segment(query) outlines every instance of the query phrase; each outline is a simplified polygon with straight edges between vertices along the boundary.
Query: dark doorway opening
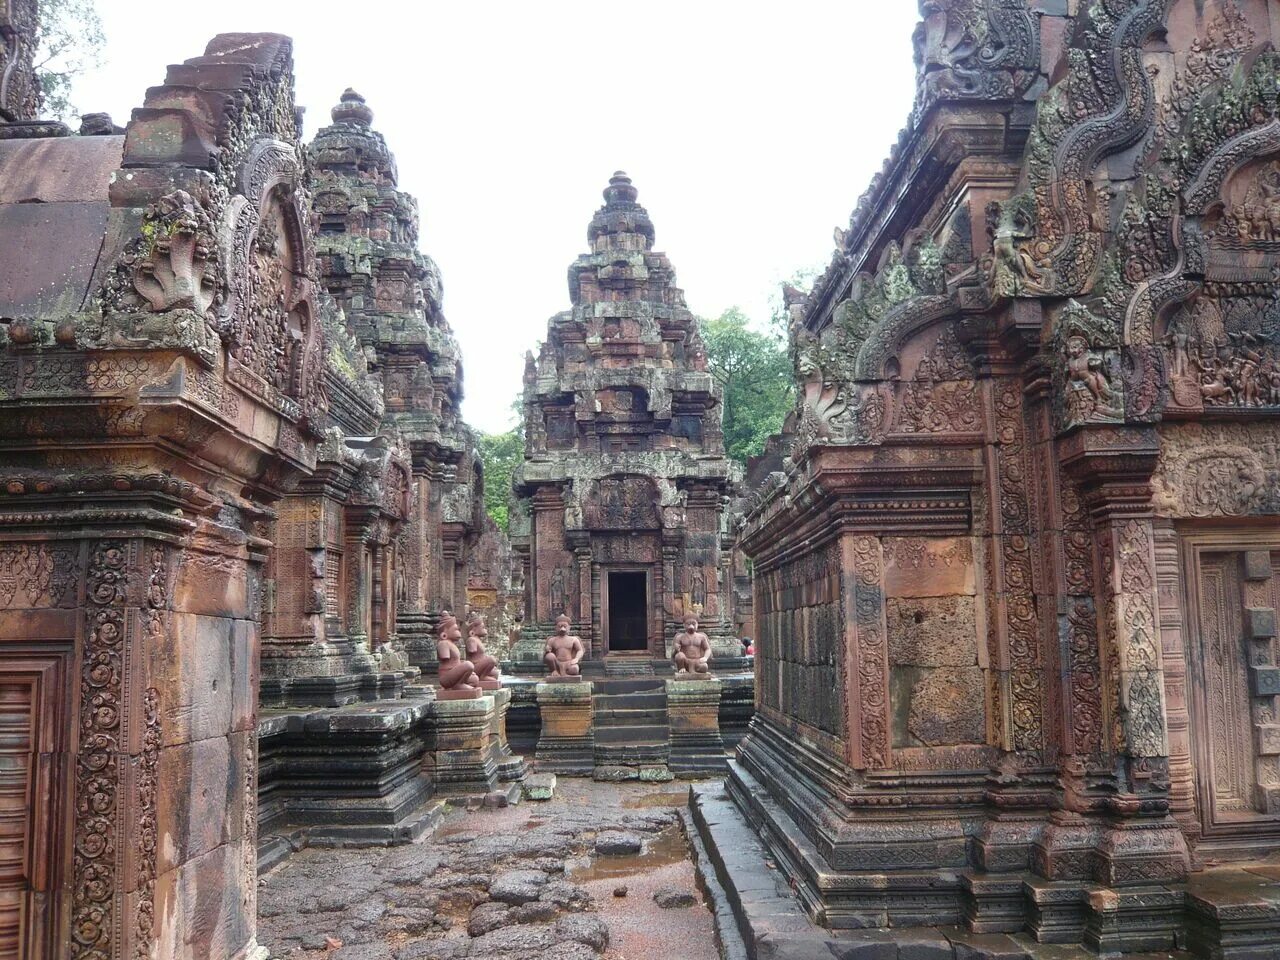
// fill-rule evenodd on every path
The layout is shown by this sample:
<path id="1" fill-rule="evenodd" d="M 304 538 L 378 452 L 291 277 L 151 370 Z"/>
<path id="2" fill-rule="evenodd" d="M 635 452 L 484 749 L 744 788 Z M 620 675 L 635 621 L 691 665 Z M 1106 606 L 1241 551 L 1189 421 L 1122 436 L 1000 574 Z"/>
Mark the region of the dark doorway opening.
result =
<path id="1" fill-rule="evenodd" d="M 647 593 L 646 576 L 644 572 L 609 572 L 608 577 L 608 606 L 609 612 L 608 635 L 609 653 L 647 651 Z"/>

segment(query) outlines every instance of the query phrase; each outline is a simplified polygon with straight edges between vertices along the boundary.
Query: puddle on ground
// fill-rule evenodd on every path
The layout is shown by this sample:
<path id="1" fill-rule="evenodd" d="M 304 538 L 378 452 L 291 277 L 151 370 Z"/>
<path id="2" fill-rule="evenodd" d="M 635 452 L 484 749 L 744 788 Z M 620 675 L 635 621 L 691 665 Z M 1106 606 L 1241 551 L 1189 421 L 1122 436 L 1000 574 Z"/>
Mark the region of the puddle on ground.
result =
<path id="1" fill-rule="evenodd" d="M 642 808 L 668 808 L 683 807 L 688 804 L 689 793 L 687 789 L 673 792 L 648 793 L 638 796 L 628 797 L 623 800 L 622 805 L 625 808 L 637 809 Z"/>
<path id="2" fill-rule="evenodd" d="M 579 883 L 628 876 L 689 859 L 689 848 L 683 832 L 678 824 L 672 824 L 661 831 L 647 843 L 643 852 L 637 855 L 604 855 L 573 860 L 566 863 L 566 876 Z"/>
<path id="3" fill-rule="evenodd" d="M 473 833 L 472 824 L 468 823 L 465 817 L 460 817 L 457 823 L 440 827 L 433 835 L 433 839 L 440 840 L 453 836 Z"/>

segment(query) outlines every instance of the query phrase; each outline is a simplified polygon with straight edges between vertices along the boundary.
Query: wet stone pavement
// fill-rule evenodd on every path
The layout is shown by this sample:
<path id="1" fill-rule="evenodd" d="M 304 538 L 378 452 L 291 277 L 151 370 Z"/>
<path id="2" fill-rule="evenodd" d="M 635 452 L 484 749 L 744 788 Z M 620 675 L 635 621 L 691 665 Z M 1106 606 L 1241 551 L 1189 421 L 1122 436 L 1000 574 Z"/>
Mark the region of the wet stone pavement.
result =
<path id="1" fill-rule="evenodd" d="M 433 836 L 408 846 L 366 849 L 306 849 L 259 880 L 259 940 L 277 960 L 636 960 L 718 960 L 712 917 L 696 884 L 689 848 L 674 810 L 685 803 L 686 789 L 670 784 L 610 784 L 561 778 L 552 801 L 523 803 L 500 810 L 454 811 Z"/>

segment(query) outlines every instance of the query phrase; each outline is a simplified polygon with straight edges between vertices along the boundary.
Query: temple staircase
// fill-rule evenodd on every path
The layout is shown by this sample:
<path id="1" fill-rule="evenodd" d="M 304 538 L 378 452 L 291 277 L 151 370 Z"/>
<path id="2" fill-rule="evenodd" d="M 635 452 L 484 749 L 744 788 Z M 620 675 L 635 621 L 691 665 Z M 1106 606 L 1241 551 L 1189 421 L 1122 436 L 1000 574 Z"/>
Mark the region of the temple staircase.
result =
<path id="1" fill-rule="evenodd" d="M 668 780 L 672 778 L 668 766 L 670 749 L 666 686 L 664 679 L 653 676 L 650 668 L 648 676 L 636 675 L 594 681 L 593 694 L 594 734 L 594 778 L 600 780 Z"/>
<path id="2" fill-rule="evenodd" d="M 605 658 L 603 663 L 606 678 L 652 678 L 656 676 L 652 662 L 647 656 L 620 656 L 615 654 Z"/>

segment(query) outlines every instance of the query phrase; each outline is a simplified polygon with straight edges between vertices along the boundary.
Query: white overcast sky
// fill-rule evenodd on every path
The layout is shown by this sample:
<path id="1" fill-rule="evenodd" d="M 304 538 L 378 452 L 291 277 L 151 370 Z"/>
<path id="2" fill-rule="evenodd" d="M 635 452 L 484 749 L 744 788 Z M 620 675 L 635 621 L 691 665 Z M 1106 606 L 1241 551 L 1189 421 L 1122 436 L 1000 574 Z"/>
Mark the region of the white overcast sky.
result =
<path id="1" fill-rule="evenodd" d="M 441 266 L 448 317 L 464 350 L 466 419 L 482 430 L 505 430 L 521 382 L 523 353 L 544 336 L 548 317 L 568 307 L 566 268 L 586 247 L 586 227 L 613 170 L 630 173 L 695 314 L 711 317 L 736 304 L 762 322 L 777 284 L 799 269 L 824 266 L 832 251 L 832 227 L 846 224 L 850 211 L 905 121 L 914 90 L 910 35 L 918 16 L 916 0 L 791 0 L 787 2 L 597 2 L 458 0 L 447 2 L 233 0 L 165 9 L 137 0 L 97 0 L 107 38 L 105 66 L 79 82 L 74 99 L 81 112 L 106 110 L 122 125 L 150 86 L 162 84 L 166 64 L 201 54 L 208 39 L 221 31 L 272 31 L 293 36 L 298 103 L 305 107 L 305 136 L 309 140 L 347 85 L 364 95 L 396 156 L 402 188 L 417 196 L 422 214 L 421 245 Z"/>

